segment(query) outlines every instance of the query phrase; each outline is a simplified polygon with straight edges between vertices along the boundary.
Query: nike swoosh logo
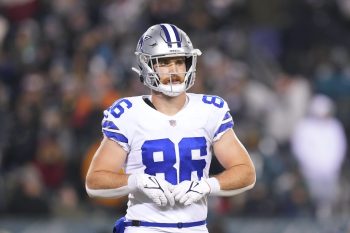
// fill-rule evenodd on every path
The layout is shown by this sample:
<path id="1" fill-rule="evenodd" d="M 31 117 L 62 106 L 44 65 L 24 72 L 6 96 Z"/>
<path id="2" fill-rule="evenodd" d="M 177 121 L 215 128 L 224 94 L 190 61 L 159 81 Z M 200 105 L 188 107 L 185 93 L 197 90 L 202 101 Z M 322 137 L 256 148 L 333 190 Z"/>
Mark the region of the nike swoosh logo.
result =
<path id="1" fill-rule="evenodd" d="M 147 186 L 147 183 L 145 187 L 145 188 L 150 189 L 160 189 L 163 193 L 164 191 L 157 180 L 158 179 L 156 179 L 153 177 L 148 177 L 148 178 L 151 182 L 155 184 L 155 186 L 153 187 Z"/>
<path id="2" fill-rule="evenodd" d="M 190 188 L 189 189 L 186 193 L 190 192 L 194 192 L 199 194 L 203 194 L 203 193 L 193 189 L 199 185 L 199 183 L 197 182 L 193 182 L 195 181 L 191 182 Z"/>

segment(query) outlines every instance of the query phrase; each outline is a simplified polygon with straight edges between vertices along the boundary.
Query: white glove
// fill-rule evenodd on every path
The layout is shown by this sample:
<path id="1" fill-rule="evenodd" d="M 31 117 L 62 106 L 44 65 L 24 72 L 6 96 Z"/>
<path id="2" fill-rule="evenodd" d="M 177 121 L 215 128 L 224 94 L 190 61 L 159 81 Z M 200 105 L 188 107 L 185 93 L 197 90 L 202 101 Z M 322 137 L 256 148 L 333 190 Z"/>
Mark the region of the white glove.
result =
<path id="1" fill-rule="evenodd" d="M 196 202 L 204 197 L 208 194 L 209 194 L 211 189 L 208 183 L 204 180 L 199 180 L 201 181 L 184 181 L 174 187 L 172 194 L 174 197 L 174 199 L 180 203 L 186 205 L 184 206 L 190 205 L 195 202 Z"/>
<path id="2" fill-rule="evenodd" d="M 134 175 L 130 175 L 129 178 L 128 184 L 131 189 L 135 189 L 135 187 L 142 192 L 148 197 L 156 204 L 159 206 L 165 206 L 169 203 L 173 207 L 175 203 L 174 198 L 171 194 L 171 191 L 173 187 L 174 186 L 163 179 L 157 178 L 154 176 L 149 175 L 145 174 L 136 174 Z"/>

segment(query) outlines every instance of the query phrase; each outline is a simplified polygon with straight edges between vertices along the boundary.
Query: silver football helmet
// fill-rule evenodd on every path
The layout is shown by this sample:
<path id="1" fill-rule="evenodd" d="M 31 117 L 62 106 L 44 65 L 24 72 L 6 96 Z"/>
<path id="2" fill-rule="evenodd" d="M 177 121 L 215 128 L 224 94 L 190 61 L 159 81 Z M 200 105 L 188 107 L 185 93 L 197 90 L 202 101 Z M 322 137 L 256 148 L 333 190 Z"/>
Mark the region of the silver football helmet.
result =
<path id="1" fill-rule="evenodd" d="M 139 39 L 135 53 L 137 57 L 137 61 L 139 69 L 133 67 L 132 69 L 139 74 L 142 83 L 153 90 L 163 93 L 168 96 L 176 96 L 192 87 L 194 83 L 195 79 L 197 56 L 201 56 L 201 51 L 198 49 L 194 49 L 192 43 L 186 33 L 174 25 L 170 24 L 156 24 L 158 25 L 151 26 Z M 155 71 L 154 66 L 158 63 L 158 59 L 167 57 L 185 57 L 186 68 L 186 72 L 181 74 L 179 73 L 168 73 L 171 81 L 167 84 L 161 84 L 159 74 Z M 183 75 L 185 78 L 183 83 L 173 83 L 171 79 L 172 75 Z"/>

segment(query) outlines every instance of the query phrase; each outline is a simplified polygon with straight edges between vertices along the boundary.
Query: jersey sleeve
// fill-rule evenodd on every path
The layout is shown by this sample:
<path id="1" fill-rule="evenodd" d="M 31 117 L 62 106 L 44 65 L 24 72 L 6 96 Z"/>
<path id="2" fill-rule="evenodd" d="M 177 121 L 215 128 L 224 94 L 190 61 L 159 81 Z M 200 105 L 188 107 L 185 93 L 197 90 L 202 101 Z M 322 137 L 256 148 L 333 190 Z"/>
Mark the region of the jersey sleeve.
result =
<path id="1" fill-rule="evenodd" d="M 228 110 L 222 119 L 222 120 L 218 122 L 218 127 L 215 131 L 213 140 L 214 142 L 220 139 L 223 134 L 229 129 L 233 128 L 234 124 L 233 119 L 229 111 Z"/>
<path id="2" fill-rule="evenodd" d="M 130 108 L 133 104 L 127 99 L 120 99 L 115 102 L 112 106 L 105 110 L 104 110 L 103 114 L 104 116 L 101 124 L 102 126 L 102 132 L 104 136 L 116 142 L 127 152 L 131 151 L 130 150 L 128 135 L 127 130 L 122 127 L 125 126 L 125 121 L 127 116 L 128 115 L 124 113 L 126 109 Z"/>
<path id="3" fill-rule="evenodd" d="M 211 130 L 211 135 L 213 142 L 214 142 L 220 139 L 225 132 L 233 127 L 234 125 L 233 119 L 230 113 L 230 110 L 226 101 L 220 97 L 218 96 L 211 96 L 209 97 L 211 98 L 207 97 L 207 100 L 211 100 L 208 102 L 203 101 L 206 103 L 211 103 L 209 106 L 211 107 L 209 121 L 210 126 Z"/>

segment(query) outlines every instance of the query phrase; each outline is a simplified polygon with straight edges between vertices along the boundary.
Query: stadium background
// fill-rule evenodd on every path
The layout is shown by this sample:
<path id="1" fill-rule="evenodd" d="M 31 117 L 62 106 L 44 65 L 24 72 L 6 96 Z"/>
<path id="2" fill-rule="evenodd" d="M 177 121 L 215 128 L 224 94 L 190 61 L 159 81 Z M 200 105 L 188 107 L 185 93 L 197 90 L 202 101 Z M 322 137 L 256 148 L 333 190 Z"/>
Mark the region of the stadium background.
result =
<path id="1" fill-rule="evenodd" d="M 349 152 L 347 152 L 340 171 L 341 192 L 337 199 L 337 211 L 331 215 L 320 219 L 315 210 L 315 205 L 290 146 L 291 138 L 296 125 L 307 112 L 309 100 L 316 94 L 325 94 L 335 103 L 336 111 L 334 117 L 342 123 L 348 143 L 350 132 L 350 0 L 206 0 L 166 0 L 110 0 L 92 1 L 70 0 L 13 0 L 0 2 L 0 218 L 0 233 L 38 233 L 42 232 L 59 233 L 109 233 L 114 220 L 125 210 L 125 199 L 110 201 L 88 199 L 84 189 L 84 176 L 93 152 L 101 136 L 100 124 L 103 110 L 119 97 L 148 93 L 131 70 L 135 58 L 133 53 L 139 36 L 151 25 L 164 22 L 174 23 L 187 32 L 195 46 L 202 50 L 203 55 L 199 60 L 197 81 L 191 91 L 220 95 L 228 101 L 235 121 L 235 130 L 251 154 L 256 166 L 258 178 L 256 186 L 253 190 L 232 198 L 210 198 L 209 227 L 213 233 L 314 232 L 350 232 L 350 195 Z M 221 170 L 214 161 L 212 173 Z"/>

